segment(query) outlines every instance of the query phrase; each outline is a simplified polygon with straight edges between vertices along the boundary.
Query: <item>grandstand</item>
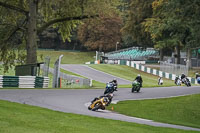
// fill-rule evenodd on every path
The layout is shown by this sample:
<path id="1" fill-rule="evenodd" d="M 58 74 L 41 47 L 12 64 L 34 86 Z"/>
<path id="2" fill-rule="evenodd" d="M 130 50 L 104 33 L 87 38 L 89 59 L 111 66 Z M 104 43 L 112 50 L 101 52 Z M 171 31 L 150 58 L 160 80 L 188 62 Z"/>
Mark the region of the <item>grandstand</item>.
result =
<path id="1" fill-rule="evenodd" d="M 144 50 L 140 50 L 142 49 L 138 47 L 132 47 L 130 48 L 124 49 L 112 52 L 106 53 L 105 56 L 106 57 L 110 60 L 115 60 L 117 59 L 122 60 L 120 59 L 129 60 L 145 60 L 150 56 L 156 56 L 158 55 L 158 51 L 152 48 L 148 48 Z"/>

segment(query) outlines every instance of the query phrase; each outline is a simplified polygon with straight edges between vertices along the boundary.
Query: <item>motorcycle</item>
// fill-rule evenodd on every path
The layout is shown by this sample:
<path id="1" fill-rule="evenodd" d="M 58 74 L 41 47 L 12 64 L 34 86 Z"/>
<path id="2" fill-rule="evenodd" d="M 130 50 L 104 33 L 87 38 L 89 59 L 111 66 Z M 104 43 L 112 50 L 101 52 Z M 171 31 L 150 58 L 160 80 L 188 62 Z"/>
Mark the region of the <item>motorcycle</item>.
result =
<path id="1" fill-rule="evenodd" d="M 176 76 L 175 83 L 177 86 L 181 86 L 181 81 L 179 77 L 177 77 Z"/>
<path id="2" fill-rule="evenodd" d="M 98 98 L 96 98 L 92 101 L 91 102 L 91 103 L 88 107 L 89 110 L 95 111 L 99 109 L 105 110 L 105 107 L 109 105 L 111 102 L 113 97 L 113 93 L 111 93 L 106 95 L 105 95 Z"/>
<path id="3" fill-rule="evenodd" d="M 188 87 L 192 86 L 191 85 L 191 84 L 188 78 L 186 77 L 182 79 L 182 82 Z"/>
<path id="4" fill-rule="evenodd" d="M 158 80 L 158 85 L 163 85 L 163 80 L 164 79 L 160 78 Z"/>
<path id="5" fill-rule="evenodd" d="M 110 82 L 106 84 L 106 88 L 105 89 L 104 94 L 113 93 L 114 91 L 118 91 L 116 90 L 117 86 L 116 86 L 111 82 Z"/>
<path id="6" fill-rule="evenodd" d="M 134 82 L 133 80 L 132 87 L 132 94 L 134 91 L 139 92 L 141 87 L 141 86 L 139 82 L 135 80 Z"/>

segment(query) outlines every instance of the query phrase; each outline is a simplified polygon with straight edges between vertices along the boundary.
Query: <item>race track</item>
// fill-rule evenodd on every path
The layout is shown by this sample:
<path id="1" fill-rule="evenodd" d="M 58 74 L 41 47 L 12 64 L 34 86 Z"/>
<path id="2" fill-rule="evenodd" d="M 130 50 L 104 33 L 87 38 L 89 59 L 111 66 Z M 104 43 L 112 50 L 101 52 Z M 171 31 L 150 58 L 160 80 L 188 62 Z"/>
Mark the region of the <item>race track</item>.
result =
<path id="1" fill-rule="evenodd" d="M 149 120 L 132 117 L 127 116 L 104 110 L 104 111 L 101 110 L 94 112 L 87 109 L 88 104 L 96 97 L 103 95 L 104 90 L 102 89 L 44 89 L 0 89 L 0 99 L 19 103 L 32 105 L 69 113 L 73 113 L 104 118 L 109 119 L 118 120 L 137 123 L 141 124 L 145 124 L 153 126 L 175 128 L 179 129 L 192 130 L 200 131 L 200 129 L 182 126 L 175 125 L 156 122 Z M 114 94 L 113 102 L 127 100 L 151 99 L 160 98 L 179 96 L 187 95 L 192 94 L 200 94 L 200 87 L 198 86 L 187 87 L 183 86 L 178 86 L 180 87 L 174 86 L 176 87 L 169 87 L 147 88 L 142 88 L 140 93 L 131 93 L 131 88 L 121 88 L 116 92 Z M 76 73 L 85 77 L 91 78 L 98 81 L 105 83 L 111 80 L 116 77 L 106 73 L 99 71 L 93 69 L 85 65 L 62 65 L 61 68 Z M 130 81 L 119 78 L 117 78 L 119 84 L 129 84 L 132 82 Z"/>
<path id="2" fill-rule="evenodd" d="M 183 129 L 188 130 L 195 130 L 200 131 L 200 129 L 174 125 L 161 123 L 143 119 L 131 117 L 115 113 L 108 111 L 99 111 L 95 112 L 87 110 L 87 104 L 95 97 L 102 95 L 104 90 L 100 89 L 84 89 L 62 90 L 38 90 L 30 89 L 24 90 L 20 89 L 14 90 L 6 90 L 2 89 L 0 92 L 0 99 L 26 104 L 37 106 L 59 111 L 70 113 L 81 114 L 85 115 L 105 118 L 124 121 L 150 125 L 154 126 L 167 127 Z M 142 88 L 141 93 L 131 93 L 131 89 L 123 88 L 119 89 L 114 95 L 113 101 L 117 101 L 135 99 L 148 99 L 155 98 L 168 97 L 200 93 L 200 87 L 163 87 L 161 88 Z"/>

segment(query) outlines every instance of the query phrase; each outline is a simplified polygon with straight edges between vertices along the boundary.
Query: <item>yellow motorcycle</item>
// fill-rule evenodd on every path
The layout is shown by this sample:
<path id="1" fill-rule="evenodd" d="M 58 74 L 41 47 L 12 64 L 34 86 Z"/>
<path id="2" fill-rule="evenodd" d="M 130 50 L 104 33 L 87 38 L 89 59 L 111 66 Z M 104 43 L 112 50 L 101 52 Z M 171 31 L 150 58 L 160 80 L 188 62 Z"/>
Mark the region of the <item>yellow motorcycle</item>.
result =
<path id="1" fill-rule="evenodd" d="M 105 110 L 105 106 L 107 106 L 111 103 L 113 96 L 113 94 L 111 93 L 103 96 L 98 97 L 100 98 L 95 98 L 88 107 L 89 110 L 95 111 L 99 109 Z"/>

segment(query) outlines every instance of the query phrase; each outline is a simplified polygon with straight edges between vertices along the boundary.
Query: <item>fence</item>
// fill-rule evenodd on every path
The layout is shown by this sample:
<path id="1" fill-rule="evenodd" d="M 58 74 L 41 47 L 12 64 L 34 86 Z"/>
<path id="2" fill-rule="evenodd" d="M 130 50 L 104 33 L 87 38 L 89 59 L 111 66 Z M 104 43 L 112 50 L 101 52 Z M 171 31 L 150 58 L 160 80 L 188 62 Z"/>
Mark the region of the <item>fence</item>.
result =
<path id="1" fill-rule="evenodd" d="M 62 83 L 60 84 L 62 84 L 62 88 L 69 87 L 73 87 L 88 86 L 92 86 L 92 81 L 89 79 L 79 77 L 71 75 L 70 75 L 60 72 L 60 78 L 62 79 Z M 54 70 L 53 68 L 49 68 L 49 72 L 53 74 Z"/>
<path id="2" fill-rule="evenodd" d="M 42 76 L 45 77 L 43 76 L 48 77 L 49 70 L 50 58 L 48 55 L 46 58 L 45 56 L 44 65 L 41 64 L 40 66 L 44 69 L 43 70 Z"/>
<path id="3" fill-rule="evenodd" d="M 175 64 L 164 62 L 160 62 L 160 70 L 164 72 L 172 73 L 177 75 L 181 75 L 183 73 L 187 75 L 188 75 L 188 67 L 185 65 Z"/>
<path id="4" fill-rule="evenodd" d="M 47 77 L 30 76 L 0 76 L 0 88 L 8 87 L 23 88 L 48 88 L 49 78 Z"/>
<path id="5" fill-rule="evenodd" d="M 62 78 L 62 86 L 63 88 L 68 87 L 77 87 L 88 86 L 92 86 L 92 81 L 89 79 L 78 77 L 71 75 L 66 74 L 64 73 L 60 73 L 60 77 Z"/>
<path id="6" fill-rule="evenodd" d="M 162 71 L 155 69 L 151 69 L 153 68 L 146 67 L 140 64 L 136 63 L 133 61 L 127 61 L 126 64 L 128 66 L 130 66 L 138 70 L 148 73 L 159 76 L 165 78 L 172 80 L 175 80 L 176 76 L 179 76 L 175 74 L 174 74 L 170 72 L 170 73 Z M 195 78 L 187 77 L 190 81 L 191 83 L 196 84 L 197 84 L 197 82 Z"/>

